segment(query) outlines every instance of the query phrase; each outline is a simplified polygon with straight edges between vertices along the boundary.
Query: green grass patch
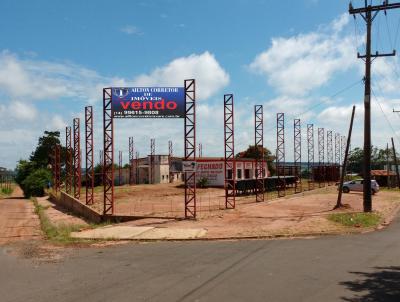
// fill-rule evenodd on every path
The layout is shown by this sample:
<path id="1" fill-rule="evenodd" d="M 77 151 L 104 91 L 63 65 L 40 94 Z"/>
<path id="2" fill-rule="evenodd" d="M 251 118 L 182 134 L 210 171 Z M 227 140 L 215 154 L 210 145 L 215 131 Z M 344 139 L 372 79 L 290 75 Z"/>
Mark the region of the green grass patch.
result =
<path id="1" fill-rule="evenodd" d="M 373 227 L 377 226 L 380 222 L 381 220 L 381 216 L 377 213 L 371 212 L 373 213 L 337 213 L 329 215 L 328 218 L 331 221 L 342 224 L 342 225 L 350 227 Z"/>
<path id="2" fill-rule="evenodd" d="M 38 216 L 40 221 L 41 228 L 47 239 L 54 243 L 58 243 L 65 244 L 73 243 L 82 242 L 82 240 L 77 238 L 73 238 L 70 236 L 72 232 L 78 231 L 84 226 L 80 225 L 65 224 L 55 225 L 50 221 L 45 212 L 47 207 L 42 207 L 44 206 L 38 204 L 37 200 L 33 197 L 34 208 L 35 206 L 35 212 Z"/>
<path id="3" fill-rule="evenodd" d="M 5 187 L 1 188 L 0 192 L 0 196 L 2 197 L 6 197 L 11 195 L 13 191 L 13 186 L 9 187 Z"/>

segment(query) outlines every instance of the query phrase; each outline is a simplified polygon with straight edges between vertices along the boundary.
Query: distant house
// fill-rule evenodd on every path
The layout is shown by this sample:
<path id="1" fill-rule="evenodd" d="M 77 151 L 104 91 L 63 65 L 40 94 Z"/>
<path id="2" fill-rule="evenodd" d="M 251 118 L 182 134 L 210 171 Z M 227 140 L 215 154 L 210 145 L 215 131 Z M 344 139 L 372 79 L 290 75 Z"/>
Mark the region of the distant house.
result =
<path id="1" fill-rule="evenodd" d="M 394 186 L 396 183 L 396 173 L 392 171 L 382 170 L 371 170 L 371 177 L 377 181 L 380 186 L 382 186 L 387 187 L 389 183 L 391 185 L 389 186 Z"/>

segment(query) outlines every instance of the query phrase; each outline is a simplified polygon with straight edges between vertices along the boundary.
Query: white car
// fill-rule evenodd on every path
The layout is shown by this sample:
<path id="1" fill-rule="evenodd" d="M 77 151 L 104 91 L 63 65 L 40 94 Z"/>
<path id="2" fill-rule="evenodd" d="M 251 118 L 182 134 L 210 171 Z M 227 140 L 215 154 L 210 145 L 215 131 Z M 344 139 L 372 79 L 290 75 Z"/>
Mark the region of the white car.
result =
<path id="1" fill-rule="evenodd" d="M 344 193 L 348 193 L 351 191 L 363 192 L 363 179 L 356 179 L 358 180 L 349 181 L 344 183 L 342 189 Z M 371 184 L 372 194 L 374 194 L 378 192 L 379 190 L 379 185 L 376 180 L 371 180 Z"/>

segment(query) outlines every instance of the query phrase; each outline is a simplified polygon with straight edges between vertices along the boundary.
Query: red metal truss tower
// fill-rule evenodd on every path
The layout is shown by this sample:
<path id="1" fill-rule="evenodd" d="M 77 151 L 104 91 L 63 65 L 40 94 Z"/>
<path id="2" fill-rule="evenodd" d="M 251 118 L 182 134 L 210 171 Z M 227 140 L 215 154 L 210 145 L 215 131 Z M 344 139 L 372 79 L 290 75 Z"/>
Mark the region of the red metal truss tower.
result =
<path id="1" fill-rule="evenodd" d="M 86 204 L 91 206 L 94 202 L 94 151 L 93 128 L 93 110 L 92 106 L 86 106 L 85 109 L 85 141 L 86 161 L 85 159 L 86 167 L 85 175 L 86 195 Z"/>
<path id="2" fill-rule="evenodd" d="M 294 170 L 296 179 L 295 186 L 295 193 L 299 193 L 302 192 L 301 171 L 301 123 L 300 119 L 294 119 L 294 166 L 295 166 Z"/>
<path id="3" fill-rule="evenodd" d="M 112 105 L 112 88 L 103 88 L 103 135 L 104 133 L 103 142 L 103 155 L 104 159 L 103 168 L 103 185 L 104 189 L 103 198 L 103 215 L 110 215 L 114 214 L 114 155 L 113 128 Z"/>
<path id="4" fill-rule="evenodd" d="M 80 119 L 78 118 L 74 118 L 73 121 L 73 129 L 74 151 L 73 149 L 74 157 L 74 196 L 76 199 L 80 199 L 81 187 L 81 159 L 80 138 Z"/>
<path id="5" fill-rule="evenodd" d="M 184 157 L 185 161 L 196 161 L 196 98 L 195 79 L 184 80 L 185 96 L 185 109 L 184 132 Z M 192 219 L 196 219 L 196 173 L 195 169 L 192 171 L 184 171 L 185 193 L 185 218 Z"/>
<path id="6" fill-rule="evenodd" d="M 254 109 L 255 123 L 255 148 L 257 153 L 256 162 L 255 172 L 256 180 L 255 188 L 256 198 L 256 202 L 264 202 L 264 155 L 263 132 L 263 105 L 255 105 Z"/>
<path id="7" fill-rule="evenodd" d="M 236 173 L 236 166 L 234 148 L 234 101 L 233 94 L 225 94 L 224 97 L 224 154 L 224 169 L 225 205 L 225 209 L 234 209 L 235 207 L 236 189 L 235 191 Z"/>
<path id="8" fill-rule="evenodd" d="M 67 126 L 69 127 L 66 127 L 66 150 L 65 165 L 66 175 L 65 186 L 65 190 L 67 194 L 71 195 L 72 194 L 73 174 L 74 176 L 73 169 L 73 151 L 72 144 L 71 127 Z"/>

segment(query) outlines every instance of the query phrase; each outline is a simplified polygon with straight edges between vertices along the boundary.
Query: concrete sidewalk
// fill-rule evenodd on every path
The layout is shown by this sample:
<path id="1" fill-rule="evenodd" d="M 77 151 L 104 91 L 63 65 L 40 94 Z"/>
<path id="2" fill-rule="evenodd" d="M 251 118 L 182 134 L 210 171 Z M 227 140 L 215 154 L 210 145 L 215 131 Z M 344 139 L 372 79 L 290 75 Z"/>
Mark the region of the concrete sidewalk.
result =
<path id="1" fill-rule="evenodd" d="M 206 229 L 198 228 L 197 229 L 191 228 L 186 229 L 178 228 L 160 228 L 154 227 L 132 226 L 124 226 L 112 225 L 99 228 L 70 233 L 71 237 L 83 239 L 103 239 L 126 240 L 175 240 L 196 239 L 205 236 L 207 232 Z"/>

